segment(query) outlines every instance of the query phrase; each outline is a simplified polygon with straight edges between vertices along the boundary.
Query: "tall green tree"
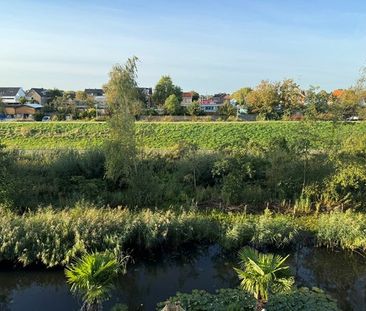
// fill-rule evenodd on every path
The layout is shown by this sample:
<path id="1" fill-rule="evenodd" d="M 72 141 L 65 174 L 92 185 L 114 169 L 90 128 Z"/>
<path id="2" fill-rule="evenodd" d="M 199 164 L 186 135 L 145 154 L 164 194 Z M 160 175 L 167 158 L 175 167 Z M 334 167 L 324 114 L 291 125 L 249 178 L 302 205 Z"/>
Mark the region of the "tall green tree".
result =
<path id="1" fill-rule="evenodd" d="M 127 61 L 125 65 L 118 64 L 114 66 L 109 74 L 110 78 L 108 82 L 104 87 L 111 116 L 108 122 L 110 130 L 110 136 L 105 145 L 106 153 L 106 176 L 117 183 L 124 184 L 128 183 L 129 177 L 136 172 L 136 164 L 137 148 L 135 130 L 135 123 L 134 110 L 136 106 L 140 104 L 139 95 L 136 79 L 137 79 L 137 58 L 133 57 Z"/>
<path id="2" fill-rule="evenodd" d="M 291 290 L 294 283 L 293 277 L 291 277 L 289 267 L 284 265 L 289 255 L 285 257 L 272 254 L 263 254 L 254 249 L 249 247 L 245 247 L 239 251 L 240 264 L 240 268 L 233 268 L 237 273 L 239 278 L 241 281 L 240 285 L 242 289 L 254 295 L 254 296 L 257 301 L 256 310 L 260 311 L 264 310 L 270 296 L 273 293 L 285 292 Z"/>
<path id="3" fill-rule="evenodd" d="M 306 96 L 305 100 L 306 106 L 306 111 L 307 115 L 313 118 L 317 118 L 318 115 L 324 113 L 328 112 L 329 108 L 329 104 L 328 106 L 330 95 L 324 90 L 320 90 L 319 87 L 311 86 L 310 87 L 306 92 Z"/>
<path id="4" fill-rule="evenodd" d="M 191 91 L 192 95 L 192 101 L 198 101 L 200 97 L 199 93 L 193 90 Z"/>
<path id="5" fill-rule="evenodd" d="M 361 96 L 359 92 L 358 93 L 356 89 L 352 88 L 344 90 L 343 91 L 336 99 L 334 104 L 332 108 L 341 112 L 343 118 L 346 118 L 357 115 L 358 109 L 360 108 Z"/>
<path id="6" fill-rule="evenodd" d="M 240 89 L 231 94 L 231 98 L 235 100 L 240 105 L 244 105 L 246 104 L 246 100 L 247 96 L 252 90 L 252 89 L 248 87 L 244 87 Z"/>
<path id="7" fill-rule="evenodd" d="M 280 100 L 278 93 L 278 83 L 272 83 L 268 81 L 262 81 L 255 89 L 248 94 L 246 98 L 249 110 L 255 113 L 262 115 L 265 119 L 269 119 L 277 117 L 276 107 L 278 107 Z"/>
<path id="8" fill-rule="evenodd" d="M 0 207 L 2 207 L 10 205 L 11 203 L 9 200 L 9 191 L 12 187 L 12 178 L 10 178 L 10 171 L 9 169 L 13 163 L 14 160 L 10 157 L 9 153 L 6 150 L 4 145 L 0 143 L 0 168 L 1 166 L 0 173 Z"/>
<path id="9" fill-rule="evenodd" d="M 196 116 L 203 115 L 204 112 L 203 111 L 200 106 L 198 101 L 193 101 L 187 108 L 187 110 L 188 114 L 192 116 Z"/>
<path id="10" fill-rule="evenodd" d="M 182 106 L 181 108 L 180 103 L 176 95 L 174 94 L 172 94 L 166 99 L 164 104 L 164 108 L 167 114 L 172 115 L 177 115 L 180 113 Z"/>
<path id="11" fill-rule="evenodd" d="M 278 88 L 279 96 L 279 103 L 280 113 L 289 116 L 298 111 L 301 110 L 304 105 L 305 94 L 301 90 L 300 86 L 291 79 L 285 79 L 280 83 Z"/>
<path id="12" fill-rule="evenodd" d="M 80 258 L 76 260 L 65 268 L 65 274 L 67 279 L 67 283 L 71 285 L 71 292 L 76 295 L 81 296 L 84 301 L 81 311 L 102 311 L 102 302 L 108 299 L 111 291 L 114 287 L 114 283 L 120 272 L 125 272 L 128 257 L 125 257 L 119 260 L 113 254 L 107 253 L 94 253 L 92 254 L 85 254 Z"/>
<path id="13" fill-rule="evenodd" d="M 226 120 L 231 116 L 236 116 L 237 112 L 236 106 L 235 108 L 227 99 L 223 104 L 223 105 L 219 107 L 218 112 L 219 115 L 225 120 Z"/>
<path id="14" fill-rule="evenodd" d="M 153 101 L 155 105 L 159 106 L 163 106 L 167 98 L 171 95 L 175 95 L 180 103 L 182 100 L 182 89 L 178 86 L 174 85 L 170 76 L 162 76 L 156 85 L 152 96 Z"/>

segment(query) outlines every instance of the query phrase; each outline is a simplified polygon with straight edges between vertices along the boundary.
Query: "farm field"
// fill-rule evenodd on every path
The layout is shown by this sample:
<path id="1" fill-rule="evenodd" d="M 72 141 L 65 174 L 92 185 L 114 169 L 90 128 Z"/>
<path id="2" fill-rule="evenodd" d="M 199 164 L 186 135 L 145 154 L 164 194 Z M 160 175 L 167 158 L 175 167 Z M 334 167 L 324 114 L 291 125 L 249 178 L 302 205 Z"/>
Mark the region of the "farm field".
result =
<path id="1" fill-rule="evenodd" d="M 136 122 L 138 140 L 145 148 L 158 149 L 168 149 L 183 141 L 196 144 L 199 148 L 211 150 L 229 147 L 233 148 L 242 146 L 249 141 L 261 144 L 266 144 L 276 138 L 285 137 L 289 142 L 307 137 L 315 146 L 320 147 L 325 143 L 342 140 L 347 138 L 366 134 L 366 122 L 350 123 L 317 122 L 315 123 L 271 121 L 267 122 L 231 122 L 155 122 Z M 108 134 L 107 124 L 100 122 L 51 122 L 47 123 L 33 122 L 1 122 L 0 127 L 0 143 L 11 149 L 33 150 L 38 149 L 88 149 L 102 146 L 104 140 Z"/>

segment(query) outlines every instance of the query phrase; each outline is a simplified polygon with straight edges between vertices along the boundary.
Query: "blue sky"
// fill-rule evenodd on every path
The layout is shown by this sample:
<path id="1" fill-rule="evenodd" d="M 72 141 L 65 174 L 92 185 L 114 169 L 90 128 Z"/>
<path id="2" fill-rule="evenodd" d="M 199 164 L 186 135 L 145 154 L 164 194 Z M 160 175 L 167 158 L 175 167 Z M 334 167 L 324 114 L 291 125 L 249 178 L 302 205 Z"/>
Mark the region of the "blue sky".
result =
<path id="1" fill-rule="evenodd" d="M 109 71 L 113 64 L 124 61 L 133 54 L 139 57 L 139 85 L 144 86 L 153 86 L 162 74 L 172 75 L 173 81 L 185 90 L 195 89 L 201 93 L 230 92 L 244 86 L 254 86 L 262 79 L 277 80 L 293 77 L 301 86 L 317 85 L 328 90 L 349 87 L 358 79 L 361 66 L 366 66 L 366 1 L 294 0 L 290 1 L 274 0 L 197 0 L 193 1 L 161 0 L 80 1 L 8 0 L 1 4 L 0 33 L 0 86 L 39 87 L 73 89 L 99 87 L 107 81 Z"/>

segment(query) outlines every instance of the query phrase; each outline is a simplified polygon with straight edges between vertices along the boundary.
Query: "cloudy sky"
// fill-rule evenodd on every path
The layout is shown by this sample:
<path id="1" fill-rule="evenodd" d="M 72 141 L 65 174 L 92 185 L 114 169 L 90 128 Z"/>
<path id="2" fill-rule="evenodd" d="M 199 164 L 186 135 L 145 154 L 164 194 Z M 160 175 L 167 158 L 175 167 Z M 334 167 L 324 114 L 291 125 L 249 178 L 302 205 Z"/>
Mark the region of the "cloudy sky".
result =
<path id="1" fill-rule="evenodd" d="M 113 1 L 85 0 L 47 0 L 6 0 L 1 4 L 0 31 L 0 86 L 44 87 L 48 88 L 79 89 L 99 87 L 107 81 L 109 71 L 113 64 L 125 62 L 128 57 L 135 55 L 139 57 L 139 82 L 141 86 L 153 86 L 162 74 L 172 75 L 173 81 L 185 90 L 195 89 L 203 94 L 232 91 L 244 86 L 254 86 L 262 79 L 277 80 L 291 77 L 304 87 L 316 85 L 328 90 L 349 87 L 358 79 L 361 67 L 366 66 L 366 1 L 294 0 L 290 1 L 274 0 L 184 0 L 119 0 Z"/>

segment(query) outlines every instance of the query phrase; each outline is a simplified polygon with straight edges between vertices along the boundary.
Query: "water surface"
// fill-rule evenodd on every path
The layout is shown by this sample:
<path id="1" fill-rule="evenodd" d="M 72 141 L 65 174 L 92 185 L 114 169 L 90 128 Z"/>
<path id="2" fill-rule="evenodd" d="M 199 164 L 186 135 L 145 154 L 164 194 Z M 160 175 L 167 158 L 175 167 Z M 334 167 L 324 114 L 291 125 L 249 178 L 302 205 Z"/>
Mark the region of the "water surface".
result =
<path id="1" fill-rule="evenodd" d="M 104 304 L 105 310 L 109 310 L 115 303 L 123 303 L 128 305 L 130 310 L 154 310 L 157 302 L 162 301 L 175 294 L 176 291 L 189 292 L 193 289 L 204 289 L 213 293 L 218 288 L 233 287 L 238 286 L 238 281 L 231 267 L 236 264 L 235 254 L 223 254 L 217 246 L 211 246 L 192 253 L 183 253 L 154 260 L 147 260 L 130 265 L 127 275 L 119 277 L 116 289 L 113 293 L 111 300 Z M 316 286 L 324 290 L 337 299 L 342 310 L 353 310 L 357 311 L 366 310 L 366 258 L 359 255 L 340 252 L 333 252 L 323 249 L 315 249 L 303 248 L 291 254 L 289 262 L 299 286 Z M 71 295 L 62 271 L 36 270 L 10 270 L 3 267 L 0 271 L 0 310 L 24 311 L 54 311 L 77 310 L 81 307 L 81 301 Z"/>

